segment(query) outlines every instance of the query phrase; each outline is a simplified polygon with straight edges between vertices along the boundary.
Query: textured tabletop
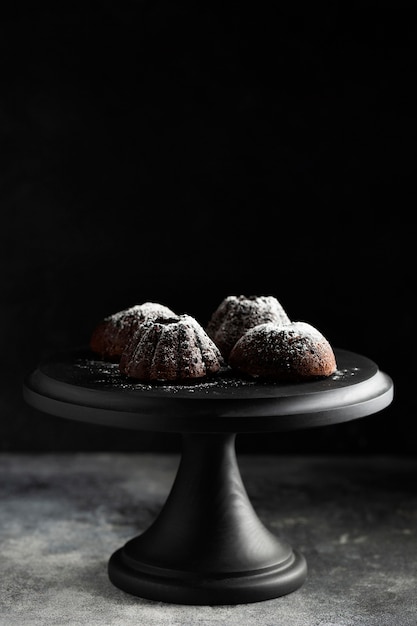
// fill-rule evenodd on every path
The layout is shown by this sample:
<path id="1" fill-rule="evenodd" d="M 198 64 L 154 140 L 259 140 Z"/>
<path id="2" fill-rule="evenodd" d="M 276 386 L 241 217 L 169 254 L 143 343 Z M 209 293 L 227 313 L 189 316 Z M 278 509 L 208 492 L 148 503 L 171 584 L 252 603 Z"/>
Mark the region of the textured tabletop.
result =
<path id="1" fill-rule="evenodd" d="M 164 503 L 175 475 L 179 459 L 175 454 L 71 453 L 56 455 L 0 454 L 0 563 L 0 624 L 6 626 L 77 626 L 83 624 L 90 626 L 236 626 L 367 626 L 416 626 L 417 619 L 417 459 L 379 456 L 363 457 L 240 455 L 237 445 L 239 466 L 250 498 L 261 520 L 273 532 L 285 538 L 305 555 L 309 568 L 306 583 L 295 592 L 270 601 L 234 606 L 187 606 L 158 603 L 129 595 L 113 586 L 107 578 L 107 562 L 112 552 L 151 523 Z"/>

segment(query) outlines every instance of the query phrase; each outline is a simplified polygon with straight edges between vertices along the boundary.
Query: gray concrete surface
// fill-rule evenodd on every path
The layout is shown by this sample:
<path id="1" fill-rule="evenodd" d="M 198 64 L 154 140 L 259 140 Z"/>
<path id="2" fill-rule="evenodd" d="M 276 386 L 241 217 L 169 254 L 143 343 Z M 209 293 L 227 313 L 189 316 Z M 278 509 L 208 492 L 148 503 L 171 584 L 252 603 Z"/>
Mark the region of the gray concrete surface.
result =
<path id="1" fill-rule="evenodd" d="M 112 552 L 149 525 L 163 505 L 175 475 L 178 459 L 177 455 L 120 453 L 16 454 L 0 454 L 0 624 L 6 626 L 134 626 L 247 626 L 417 626 L 417 459 L 379 456 L 363 457 L 238 455 L 242 475 L 250 498 L 260 518 L 269 529 L 285 538 L 307 558 L 309 573 L 303 586 L 291 594 L 269 601 L 231 606 L 199 606 L 175 605 L 145 600 L 125 593 L 112 585 L 107 578 L 107 561 Z"/>

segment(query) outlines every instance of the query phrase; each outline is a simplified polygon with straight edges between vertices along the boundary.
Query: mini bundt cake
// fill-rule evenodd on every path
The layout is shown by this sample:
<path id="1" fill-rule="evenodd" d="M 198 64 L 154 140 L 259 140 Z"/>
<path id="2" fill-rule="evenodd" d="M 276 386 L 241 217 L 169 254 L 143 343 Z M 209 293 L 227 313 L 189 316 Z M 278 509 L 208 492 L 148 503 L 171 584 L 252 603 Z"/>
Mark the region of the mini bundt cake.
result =
<path id="1" fill-rule="evenodd" d="M 298 382 L 323 377 L 328 377 L 336 372 L 336 360 L 332 347 L 326 338 L 313 326 L 305 322 L 293 322 L 284 326 L 271 323 L 265 323 L 249 329 L 235 344 L 230 354 L 228 362 L 230 367 L 250 377 L 274 380 Z"/>
<path id="2" fill-rule="evenodd" d="M 118 362 L 120 359 L 121 355 L 127 344 L 140 324 L 149 319 L 174 317 L 176 315 L 171 309 L 164 305 L 152 302 L 145 302 L 115 313 L 104 318 L 94 329 L 90 339 L 90 349 L 96 354 L 100 355 L 103 359 Z"/>
<path id="3" fill-rule="evenodd" d="M 147 320 L 140 325 L 121 356 L 119 367 L 121 373 L 141 381 L 188 381 L 192 379 L 199 379 L 219 371 L 224 362 L 220 352 L 215 344 L 209 337 L 202 326 L 191 315 L 183 314 L 172 316 L 168 318 L 159 318 Z"/>
<path id="4" fill-rule="evenodd" d="M 278 300 L 272 296 L 258 296 L 230 295 L 224 299 L 213 313 L 206 327 L 206 332 L 218 347 L 223 356 L 227 360 L 231 350 L 239 338 L 249 329 L 260 324 L 270 322 L 277 324 L 290 324 L 290 319 Z"/>

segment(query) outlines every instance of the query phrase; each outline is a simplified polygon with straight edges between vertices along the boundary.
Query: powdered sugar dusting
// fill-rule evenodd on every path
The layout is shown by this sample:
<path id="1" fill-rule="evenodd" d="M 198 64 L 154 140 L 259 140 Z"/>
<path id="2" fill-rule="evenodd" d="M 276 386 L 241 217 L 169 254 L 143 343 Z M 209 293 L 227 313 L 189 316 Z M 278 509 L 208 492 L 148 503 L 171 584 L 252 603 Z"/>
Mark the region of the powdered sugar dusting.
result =
<path id="1" fill-rule="evenodd" d="M 80 372 L 81 376 L 85 374 L 91 387 L 107 388 L 137 391 L 147 391 L 158 390 L 173 394 L 183 391 L 191 393 L 198 391 L 211 391 L 219 387 L 224 388 L 239 388 L 243 386 L 252 386 L 256 383 L 252 380 L 246 380 L 237 375 L 227 366 L 222 366 L 218 372 L 214 375 L 182 381 L 153 380 L 152 382 L 145 382 L 134 379 L 121 373 L 117 364 L 104 361 L 98 359 L 78 358 L 74 364 L 74 368 Z"/>
<path id="2" fill-rule="evenodd" d="M 126 325 L 130 326 L 133 319 L 145 320 L 147 318 L 154 318 L 160 316 L 175 316 L 175 313 L 169 308 L 161 304 L 153 302 L 145 302 L 145 303 L 134 305 L 133 306 L 108 316 L 104 320 L 105 322 L 109 322 L 121 328 L 122 328 Z"/>
<path id="3" fill-rule="evenodd" d="M 330 344 L 318 329 L 305 322 L 295 322 L 284 325 L 280 325 L 271 322 L 252 327 L 235 343 L 228 360 L 230 366 L 250 376 L 279 380 L 305 380 L 313 377 L 328 376 L 336 372 L 336 359 Z"/>
<path id="4" fill-rule="evenodd" d="M 351 377 L 355 376 L 359 371 L 360 373 L 360 368 L 356 367 L 351 367 L 353 368 L 337 369 L 336 371 L 331 377 L 331 379 L 335 381 L 339 381 Z"/>
<path id="5" fill-rule="evenodd" d="M 291 321 L 279 301 L 273 296 L 237 296 L 231 295 L 224 299 L 213 313 L 207 325 L 206 330 L 208 334 L 218 346 L 223 355 L 227 359 L 231 350 L 240 337 L 249 329 L 260 324 L 270 322 L 277 324 L 287 324 Z"/>
<path id="6" fill-rule="evenodd" d="M 262 397 L 270 394 L 275 395 L 274 389 L 288 388 L 288 384 L 292 388 L 296 387 L 301 389 L 313 385 L 312 390 L 325 390 L 337 385 L 347 386 L 360 380 L 362 375 L 361 367 L 342 367 L 329 377 L 311 382 L 298 382 L 268 381 L 243 375 L 233 370 L 228 366 L 223 366 L 217 374 L 189 381 L 161 381 L 143 382 L 127 377 L 120 373 L 117 364 L 110 364 L 97 358 L 81 357 L 76 359 L 66 373 L 65 378 L 67 382 L 95 389 L 114 392 L 144 393 L 151 396 L 156 395 L 177 396 L 181 397 L 198 398 L 206 397 L 210 400 L 217 397 L 240 396 L 248 394 L 252 397 L 254 393 Z"/>
<path id="7" fill-rule="evenodd" d="M 120 372 L 141 381 L 184 381 L 203 378 L 207 375 L 217 373 L 223 363 L 222 357 L 218 348 L 195 319 L 186 313 L 172 318 L 147 320 L 140 325 L 121 356 L 120 363 Z"/>

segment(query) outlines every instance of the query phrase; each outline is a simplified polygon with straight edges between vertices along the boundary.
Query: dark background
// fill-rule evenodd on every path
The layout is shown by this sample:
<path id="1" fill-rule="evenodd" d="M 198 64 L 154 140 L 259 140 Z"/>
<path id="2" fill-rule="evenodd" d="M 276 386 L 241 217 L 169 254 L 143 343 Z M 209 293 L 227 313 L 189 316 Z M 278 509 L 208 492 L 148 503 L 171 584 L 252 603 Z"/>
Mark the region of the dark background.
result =
<path id="1" fill-rule="evenodd" d="M 282 8 L 274 12 L 261 4 L 246 8 L 236 3 L 110 2 L 31 9 L 33 13 L 3 15 L 0 25 L 1 81 L 0 102 L 2 226 L 0 232 L 1 317 L 0 446 L 1 451 L 108 450 L 161 450 L 177 448 L 179 438 L 75 423 L 43 414 L 24 404 L 21 391 L 23 376 L 51 352 L 87 343 L 93 327 L 103 316 L 151 299 L 192 315 L 204 324 L 226 294 L 274 294 L 292 318 L 308 321 L 321 330 L 334 345 L 367 355 L 395 380 L 395 397 L 392 405 L 377 415 L 340 426 L 267 437 L 241 436 L 239 445 L 245 450 L 371 453 L 376 452 L 415 453 L 417 448 L 414 382 L 415 203 L 416 155 L 416 25 L 408 14 L 361 3 L 343 14 L 331 9 Z"/>

